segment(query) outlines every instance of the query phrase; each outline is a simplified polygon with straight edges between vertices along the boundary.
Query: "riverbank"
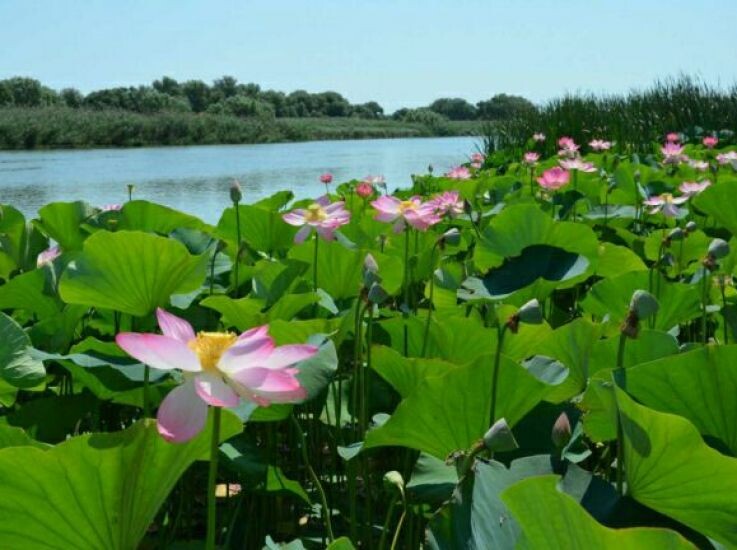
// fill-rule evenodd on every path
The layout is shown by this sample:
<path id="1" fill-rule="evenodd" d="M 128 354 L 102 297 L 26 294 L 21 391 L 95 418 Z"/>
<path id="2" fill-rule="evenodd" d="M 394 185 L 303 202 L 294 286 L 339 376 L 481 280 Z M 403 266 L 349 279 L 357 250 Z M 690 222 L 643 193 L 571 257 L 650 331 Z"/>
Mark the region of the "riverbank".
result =
<path id="1" fill-rule="evenodd" d="M 473 121 L 451 121 L 430 125 L 384 119 L 376 120 L 353 118 L 240 118 L 222 115 L 168 112 L 144 114 L 113 110 L 91 110 L 56 107 L 0 109 L 0 150 L 79 149 L 173 145 L 247 144 L 328 140 L 460 136 L 479 135 L 481 122 Z"/>

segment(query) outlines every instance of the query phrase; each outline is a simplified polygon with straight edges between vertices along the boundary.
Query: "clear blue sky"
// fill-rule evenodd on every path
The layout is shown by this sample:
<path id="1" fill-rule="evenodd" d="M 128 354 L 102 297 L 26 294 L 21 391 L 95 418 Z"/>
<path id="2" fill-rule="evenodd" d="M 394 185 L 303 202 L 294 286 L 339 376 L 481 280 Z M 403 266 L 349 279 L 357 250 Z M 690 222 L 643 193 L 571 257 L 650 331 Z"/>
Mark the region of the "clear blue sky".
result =
<path id="1" fill-rule="evenodd" d="M 650 84 L 655 78 L 686 72 L 726 86 L 737 81 L 737 0 L 576 0 L 570 1 L 476 0 L 208 0 L 0 0 L 0 78 L 22 74 L 34 77 L 55 88 L 74 86 L 85 92 L 102 87 L 148 83 L 165 74 L 181 80 L 195 78 L 209 81 L 225 74 L 277 90 L 338 91 L 355 103 L 375 99 L 390 111 L 401 106 L 421 106 L 440 96 L 459 96 L 475 102 L 501 92 L 520 94 L 538 102 L 567 91 L 621 91 Z"/>

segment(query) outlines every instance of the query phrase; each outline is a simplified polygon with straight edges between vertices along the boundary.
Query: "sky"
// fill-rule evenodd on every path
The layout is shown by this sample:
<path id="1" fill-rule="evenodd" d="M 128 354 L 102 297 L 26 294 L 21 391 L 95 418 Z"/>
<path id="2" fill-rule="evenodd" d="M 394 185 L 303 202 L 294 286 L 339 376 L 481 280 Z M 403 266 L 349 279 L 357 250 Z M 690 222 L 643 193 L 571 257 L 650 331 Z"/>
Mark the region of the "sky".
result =
<path id="1" fill-rule="evenodd" d="M 563 0 L 553 1 L 529 0 L 121 0 L 0 0 L 0 78 L 22 75 L 36 78 L 53 88 L 75 87 L 85 92 L 105 87 L 147 84 L 165 74 L 179 80 L 201 79 L 209 82 L 225 74 L 277 90 L 337 91 L 353 102 L 378 101 L 388 113 L 402 106 L 420 107 L 439 97 L 462 97 L 473 102 L 501 93 L 518 94 L 539 102 L 569 92 L 611 93 L 646 87 L 656 79 L 686 73 L 726 87 L 737 81 L 737 0 Z"/>

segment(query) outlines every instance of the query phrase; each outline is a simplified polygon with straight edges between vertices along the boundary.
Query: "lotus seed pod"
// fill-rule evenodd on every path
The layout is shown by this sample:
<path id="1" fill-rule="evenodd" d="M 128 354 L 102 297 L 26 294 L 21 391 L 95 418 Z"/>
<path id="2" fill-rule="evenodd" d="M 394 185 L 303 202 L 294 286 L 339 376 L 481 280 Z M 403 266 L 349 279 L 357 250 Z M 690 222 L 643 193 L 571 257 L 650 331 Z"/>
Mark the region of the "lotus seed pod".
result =
<path id="1" fill-rule="evenodd" d="M 242 199 L 242 190 L 240 185 L 238 181 L 234 180 L 231 184 L 229 189 L 231 201 L 234 203 L 239 203 Z"/>
<path id="2" fill-rule="evenodd" d="M 442 243 L 453 246 L 457 246 L 460 242 L 461 232 L 456 228 L 451 228 L 442 235 L 440 239 Z"/>
<path id="3" fill-rule="evenodd" d="M 667 238 L 670 241 L 678 241 L 682 240 L 684 236 L 684 231 L 680 228 L 676 227 L 668 233 Z"/>
<path id="4" fill-rule="evenodd" d="M 396 489 L 402 494 L 404 494 L 404 488 L 405 484 L 402 475 L 397 471 L 389 471 L 383 476 L 383 480 L 385 488 L 390 491 Z"/>
<path id="5" fill-rule="evenodd" d="M 484 446 L 491 452 L 498 452 L 511 451 L 520 448 L 509 426 L 504 418 L 502 418 L 494 423 L 483 437 Z"/>
<path id="6" fill-rule="evenodd" d="M 689 233 L 693 232 L 697 229 L 697 225 L 696 222 L 692 221 L 690 221 L 686 224 L 685 228 Z"/>
<path id="7" fill-rule="evenodd" d="M 534 299 L 529 301 L 520 308 L 517 314 L 517 316 L 520 322 L 528 324 L 541 324 L 543 321 L 543 314 L 538 299 Z"/>
<path id="8" fill-rule="evenodd" d="M 639 320 L 645 319 L 651 316 L 657 312 L 659 308 L 657 300 L 649 293 L 643 290 L 637 290 L 633 295 L 630 304 L 630 311 L 634 312 Z"/>
<path id="9" fill-rule="evenodd" d="M 709 256 L 715 259 L 719 259 L 727 256 L 730 252 L 730 248 L 728 243 L 722 239 L 716 239 L 712 240 L 709 246 L 708 251 Z"/>
<path id="10" fill-rule="evenodd" d="M 557 448 L 563 448 L 570 440 L 572 431 L 569 419 L 566 413 L 562 412 L 554 423 L 551 434 L 552 441 Z"/>

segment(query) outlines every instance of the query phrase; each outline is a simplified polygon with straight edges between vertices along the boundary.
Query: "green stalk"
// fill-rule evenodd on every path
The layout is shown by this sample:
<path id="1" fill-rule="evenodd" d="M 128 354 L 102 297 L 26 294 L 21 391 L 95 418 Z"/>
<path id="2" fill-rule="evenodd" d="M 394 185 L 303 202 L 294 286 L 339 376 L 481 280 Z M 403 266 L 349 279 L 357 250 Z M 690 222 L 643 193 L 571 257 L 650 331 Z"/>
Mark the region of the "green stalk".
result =
<path id="1" fill-rule="evenodd" d="M 722 313 L 726 307 L 725 286 L 725 282 L 723 278 L 721 278 L 719 286 L 720 286 L 720 290 L 722 301 Z M 727 328 L 726 318 L 723 313 L 723 335 L 724 345 L 728 344 L 728 326 Z"/>
<path id="2" fill-rule="evenodd" d="M 430 278 L 428 310 L 428 311 L 424 329 L 422 351 L 421 355 L 424 359 L 426 355 L 430 327 L 433 308 L 434 288 L 434 271 L 432 271 Z M 437 244 L 436 242 L 431 251 L 431 260 L 430 262 L 432 268 L 435 264 L 435 253 Z"/>
<path id="3" fill-rule="evenodd" d="M 398 540 L 407 512 L 406 503 L 399 521 L 397 527 L 395 531 L 390 550 L 395 550 Z"/>
<path id="4" fill-rule="evenodd" d="M 369 372 L 371 368 L 371 353 L 373 326 L 373 308 L 370 304 L 365 307 L 368 311 L 368 318 L 366 332 L 366 365 L 361 368 L 362 375 L 361 380 L 362 410 L 362 433 L 365 434 L 368 426 L 368 416 L 370 408 L 370 391 L 368 381 Z"/>
<path id="5" fill-rule="evenodd" d="M 620 415 L 617 413 L 617 463 L 616 486 L 618 495 L 623 497 L 624 461 L 624 435 Z M 616 365 L 617 369 L 623 368 L 624 357 L 624 353 L 626 342 L 626 335 L 622 332 L 620 336 L 617 355 Z"/>
<path id="6" fill-rule="evenodd" d="M 216 487 L 218 463 L 221 414 L 221 408 L 217 407 L 211 407 L 213 412 L 212 419 L 212 429 L 210 451 L 210 457 L 208 477 L 207 529 L 206 542 L 206 550 L 214 550 L 216 547 L 217 527 L 216 522 Z"/>
<path id="7" fill-rule="evenodd" d="M 409 226 L 405 226 L 405 237 L 404 278 L 403 299 L 405 308 L 409 308 L 409 244 L 410 239 L 409 232 Z M 407 313 L 406 311 L 402 313 L 405 319 L 403 330 L 404 341 L 403 345 L 404 357 L 408 356 L 408 328 L 406 320 Z"/>
<path id="8" fill-rule="evenodd" d="M 706 345 L 708 341 L 707 334 L 707 301 L 709 272 L 707 268 L 703 266 L 703 274 L 701 283 L 702 289 L 702 320 L 701 318 L 702 340 L 703 344 Z"/>
<path id="9" fill-rule="evenodd" d="M 387 508 L 387 512 L 383 526 L 379 543 L 378 550 L 383 550 L 386 546 L 386 542 L 390 524 L 393 513 L 393 509 L 396 503 L 399 498 L 399 494 L 394 494 Z"/>
<path id="10" fill-rule="evenodd" d="M 495 421 L 498 384 L 500 361 L 504 338 L 507 327 L 506 325 L 501 325 L 498 329 L 497 333 L 498 335 L 498 341 L 494 361 L 494 366 L 492 384 L 492 392 L 490 412 L 490 421 L 489 426 L 493 425 Z"/>
<path id="11" fill-rule="evenodd" d="M 239 279 L 239 267 L 241 243 L 241 234 L 239 210 L 239 206 L 237 202 L 234 202 L 236 221 L 236 233 L 237 239 L 233 270 L 235 282 L 234 281 L 233 297 L 238 299 Z"/>
<path id="12" fill-rule="evenodd" d="M 295 415 L 292 413 L 291 418 L 297 432 L 300 443 L 302 458 L 309 475 L 315 485 L 321 500 L 322 514 L 329 540 L 331 543 L 335 540 L 330 515 L 330 510 L 328 506 L 326 495 L 321 483 L 310 463 L 307 451 L 307 446 L 305 437 L 301 427 Z"/>
<path id="13" fill-rule="evenodd" d="M 318 263 L 319 236 L 316 232 L 315 232 L 314 243 L 313 268 L 313 291 L 316 293 L 318 289 L 318 271 L 317 267 Z"/>

